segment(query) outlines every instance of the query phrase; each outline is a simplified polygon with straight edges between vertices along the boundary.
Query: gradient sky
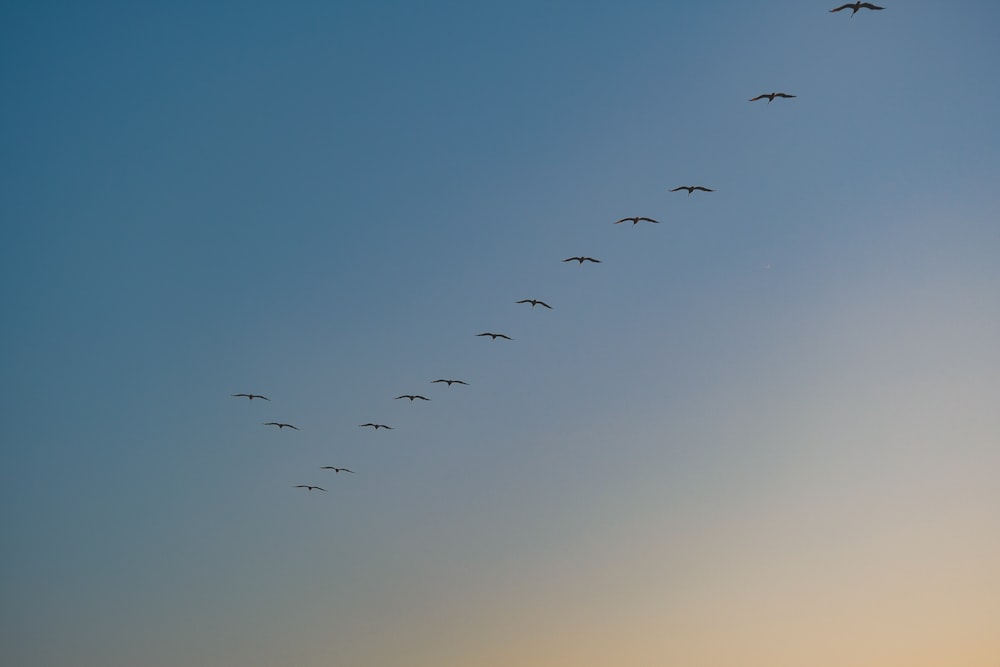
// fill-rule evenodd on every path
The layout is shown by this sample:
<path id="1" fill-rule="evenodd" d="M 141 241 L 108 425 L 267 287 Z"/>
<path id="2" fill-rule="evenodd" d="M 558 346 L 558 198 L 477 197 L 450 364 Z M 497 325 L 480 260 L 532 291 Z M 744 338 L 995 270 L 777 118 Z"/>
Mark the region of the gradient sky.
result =
<path id="1" fill-rule="evenodd" d="M 834 1 L 514 3 L 5 2 L 0 10 L 0 194 L 2 299 L 0 663 L 22 667 L 375 666 L 997 667 L 1000 651 L 1000 23 L 997 2 L 885 2 L 886 11 L 830 14 Z M 777 89 L 798 98 L 749 104 L 748 98 Z M 610 224 L 631 215 L 654 216 L 661 225 Z M 577 253 L 602 258 L 598 266 L 561 263 Z M 707 184 L 716 193 L 668 193 L 685 184 Z M 506 332 L 513 342 L 475 338 L 480 331 Z M 231 398 L 237 392 L 265 393 L 272 402 Z M 426 394 L 429 403 L 392 400 L 401 393 Z M 262 426 L 272 420 L 296 423 L 300 432 Z M 395 426 L 389 431 L 357 428 L 369 420 Z M 553 311 L 513 303 L 543 298 Z M 469 387 L 429 384 L 453 376 Z"/>

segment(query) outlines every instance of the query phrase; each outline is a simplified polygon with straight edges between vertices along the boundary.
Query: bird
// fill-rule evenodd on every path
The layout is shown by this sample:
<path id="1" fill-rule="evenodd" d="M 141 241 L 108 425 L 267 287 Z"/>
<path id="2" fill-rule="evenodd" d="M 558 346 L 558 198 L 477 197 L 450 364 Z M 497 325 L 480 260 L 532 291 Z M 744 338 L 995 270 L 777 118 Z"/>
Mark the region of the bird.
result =
<path id="1" fill-rule="evenodd" d="M 271 425 L 276 426 L 280 429 L 283 429 L 284 427 L 288 427 L 295 430 L 301 430 L 295 426 L 290 424 L 284 423 L 272 422 L 268 422 L 263 425 Z"/>
<path id="2" fill-rule="evenodd" d="M 601 263 L 601 261 L 590 257 L 582 256 L 575 256 L 562 260 L 563 262 L 578 261 L 581 266 L 584 261 L 595 263 Z"/>
<path id="3" fill-rule="evenodd" d="M 687 190 L 689 197 L 693 191 L 698 190 L 706 192 L 713 192 L 715 190 L 701 186 L 680 186 L 669 191 L 671 192 L 676 192 L 682 190 Z"/>
<path id="4" fill-rule="evenodd" d="M 634 225 L 641 221 L 647 221 L 653 223 L 657 223 L 660 221 L 646 217 L 627 217 L 616 221 L 614 224 L 617 224 L 628 221 L 631 221 Z"/>
<path id="5" fill-rule="evenodd" d="M 773 92 L 766 94 L 762 94 L 750 99 L 751 102 L 766 98 L 768 99 L 768 105 L 775 97 L 788 98 L 794 98 L 798 96 L 779 92 Z"/>
<path id="6" fill-rule="evenodd" d="M 852 9 L 852 18 L 860 9 L 865 8 L 871 10 L 883 10 L 884 7 L 877 6 L 867 2 L 852 2 L 830 10 L 831 13 L 840 11 L 846 9 Z"/>
<path id="7" fill-rule="evenodd" d="M 237 397 L 246 397 L 251 401 L 255 398 L 271 401 L 268 397 L 261 395 L 257 395 L 250 393 L 251 394 L 243 393 L 239 393 L 237 394 L 233 394 L 230 396 Z"/>
<path id="8" fill-rule="evenodd" d="M 296 485 L 295 488 L 304 488 L 311 492 L 313 490 L 327 491 L 327 490 L 321 487 L 309 485 Z"/>
<path id="9" fill-rule="evenodd" d="M 369 423 L 371 422 L 359 425 L 359 427 L 372 427 L 376 430 L 380 429 L 380 428 L 384 429 L 393 430 L 393 427 L 387 426 L 388 425 Z"/>
<path id="10" fill-rule="evenodd" d="M 525 299 L 515 302 L 519 304 L 524 303 L 530 303 L 533 309 L 537 304 L 549 309 L 553 309 L 550 305 L 542 301 L 534 299 Z"/>
<path id="11" fill-rule="evenodd" d="M 324 466 L 320 469 L 332 470 L 336 473 L 345 472 L 354 474 L 352 470 L 345 468 L 340 468 L 332 466 Z"/>
<path id="12" fill-rule="evenodd" d="M 486 332 L 475 335 L 478 337 L 489 336 L 495 341 L 498 338 L 502 338 L 508 340 L 513 340 L 512 338 L 504 334 L 487 332 Z"/>
<path id="13" fill-rule="evenodd" d="M 431 400 L 421 395 L 401 395 L 394 398 L 394 400 L 402 399 L 404 398 L 409 399 L 411 403 L 416 399 L 419 399 L 425 401 Z"/>
<path id="14" fill-rule="evenodd" d="M 438 379 L 430 382 L 433 383 L 446 383 L 449 387 L 453 384 L 469 385 L 470 384 L 462 380 L 450 379 Z"/>

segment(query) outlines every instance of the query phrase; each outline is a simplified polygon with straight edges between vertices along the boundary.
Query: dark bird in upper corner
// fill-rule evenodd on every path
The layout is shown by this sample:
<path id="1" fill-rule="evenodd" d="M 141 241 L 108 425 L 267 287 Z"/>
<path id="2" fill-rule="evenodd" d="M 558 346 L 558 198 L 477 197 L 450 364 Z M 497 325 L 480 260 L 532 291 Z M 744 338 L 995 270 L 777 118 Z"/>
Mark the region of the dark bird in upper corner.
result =
<path id="1" fill-rule="evenodd" d="M 327 490 L 321 487 L 309 485 L 296 485 L 295 488 L 304 488 L 310 491 L 314 490 L 327 491 Z"/>
<path id="2" fill-rule="evenodd" d="M 336 473 L 345 472 L 354 474 L 352 470 L 345 468 L 340 468 L 332 466 L 324 466 L 320 469 L 332 470 Z"/>
<path id="3" fill-rule="evenodd" d="M 449 387 L 453 384 L 469 385 L 470 384 L 462 380 L 450 379 L 438 379 L 430 382 L 433 383 L 446 383 Z"/>
<path id="4" fill-rule="evenodd" d="M 561 260 L 564 262 L 577 261 L 581 266 L 585 261 L 595 263 L 601 263 L 601 261 L 590 257 L 582 256 L 576 256 Z"/>
<path id="5" fill-rule="evenodd" d="M 619 224 L 623 222 L 630 221 L 635 225 L 642 221 L 647 221 L 651 223 L 660 223 L 657 220 L 646 217 L 640 217 L 628 217 L 618 220 L 613 224 Z"/>
<path id="6" fill-rule="evenodd" d="M 380 428 L 384 429 L 393 430 L 393 427 L 387 426 L 388 425 L 369 423 L 371 422 L 359 425 L 361 427 L 372 427 L 376 430 L 380 429 Z"/>
<path id="7" fill-rule="evenodd" d="M 264 425 L 271 425 L 276 426 L 280 429 L 283 429 L 284 427 L 288 427 L 295 430 L 300 430 L 295 426 L 287 423 L 269 422 L 268 423 L 264 423 Z"/>
<path id="8" fill-rule="evenodd" d="M 250 393 L 251 394 L 243 393 L 239 393 L 237 394 L 233 394 L 230 396 L 237 397 L 245 397 L 252 401 L 255 398 L 271 401 L 268 397 L 261 395 L 257 395 Z"/>
<path id="9" fill-rule="evenodd" d="M 394 398 L 394 400 L 402 399 L 404 398 L 409 399 L 412 403 L 415 399 L 419 399 L 425 401 L 431 400 L 421 395 L 401 395 Z"/>
<path id="10" fill-rule="evenodd" d="M 504 334 L 487 332 L 483 332 L 485 333 L 476 334 L 477 337 L 481 337 L 488 336 L 494 341 L 498 338 L 509 340 L 513 340 L 512 338 Z"/>
<path id="11" fill-rule="evenodd" d="M 533 309 L 537 304 L 549 309 L 552 309 L 552 307 L 546 303 L 542 301 L 535 299 L 524 299 L 515 302 L 519 304 L 524 303 L 530 303 Z"/>
<path id="12" fill-rule="evenodd" d="M 681 190 L 687 190 L 689 196 L 695 191 L 713 192 L 715 190 L 701 186 L 680 186 L 669 191 L 671 192 L 677 192 Z"/>
<path id="13" fill-rule="evenodd" d="M 780 92 L 773 92 L 766 94 L 762 94 L 750 99 L 751 102 L 766 98 L 768 99 L 768 104 L 773 101 L 776 97 L 785 98 L 794 98 L 798 96 L 792 95 Z"/>
<path id="14" fill-rule="evenodd" d="M 852 11 L 851 17 L 863 8 L 871 10 L 883 10 L 884 7 L 877 6 L 867 2 L 855 2 L 853 3 L 849 3 L 830 10 L 831 13 L 841 11 L 845 9 L 851 9 Z"/>

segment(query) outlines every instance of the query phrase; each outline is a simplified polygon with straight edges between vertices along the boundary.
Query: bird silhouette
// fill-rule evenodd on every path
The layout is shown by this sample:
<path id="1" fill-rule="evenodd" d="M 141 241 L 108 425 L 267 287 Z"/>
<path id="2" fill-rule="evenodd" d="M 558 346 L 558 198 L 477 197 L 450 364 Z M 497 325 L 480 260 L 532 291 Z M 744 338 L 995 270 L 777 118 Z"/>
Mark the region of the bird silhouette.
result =
<path id="1" fill-rule="evenodd" d="M 411 403 L 416 399 L 419 399 L 425 401 L 431 400 L 421 395 L 401 395 L 394 398 L 394 400 L 402 399 L 404 398 L 409 399 Z"/>
<path id="2" fill-rule="evenodd" d="M 766 94 L 762 94 L 750 99 L 751 102 L 766 98 L 768 99 L 768 105 L 772 101 L 777 97 L 784 98 L 794 98 L 798 96 L 779 92 L 773 92 Z"/>
<path id="3" fill-rule="evenodd" d="M 585 261 L 595 263 L 601 263 L 601 261 L 590 257 L 582 256 L 575 256 L 562 260 L 563 262 L 578 261 L 581 266 Z"/>
<path id="4" fill-rule="evenodd" d="M 295 426 L 290 424 L 284 423 L 272 422 L 268 422 L 263 425 L 272 425 L 277 427 L 282 430 L 285 426 L 295 430 L 301 430 Z"/>
<path id="5" fill-rule="evenodd" d="M 345 472 L 354 474 L 352 470 L 345 468 L 340 468 L 332 466 L 324 466 L 320 469 L 332 470 L 336 473 Z"/>
<path id="6" fill-rule="evenodd" d="M 237 397 L 246 397 L 251 401 L 255 398 L 271 401 L 268 397 L 261 395 L 257 395 L 250 393 L 251 394 L 243 393 L 237 393 L 230 396 Z"/>
<path id="7" fill-rule="evenodd" d="M 296 485 L 295 488 L 304 488 L 311 492 L 313 490 L 327 491 L 326 489 L 321 487 L 309 485 Z"/>
<path id="8" fill-rule="evenodd" d="M 490 336 L 494 341 L 498 338 L 509 340 L 513 340 L 512 338 L 504 334 L 487 332 L 486 332 L 475 335 L 478 337 Z"/>
<path id="9" fill-rule="evenodd" d="M 845 9 L 852 9 L 852 18 L 860 9 L 865 8 L 871 10 L 883 10 L 884 7 L 877 6 L 867 2 L 852 2 L 830 10 L 831 13 L 841 11 Z"/>
<path id="10" fill-rule="evenodd" d="M 689 196 L 696 190 L 707 192 L 713 192 L 715 190 L 701 186 L 680 186 L 669 191 L 671 192 L 677 192 L 681 190 L 687 190 Z"/>
<path id="11" fill-rule="evenodd" d="M 647 221 L 651 223 L 657 223 L 660 221 L 646 217 L 628 217 L 615 221 L 614 225 L 615 224 L 619 224 L 627 221 L 631 221 L 634 225 L 641 221 Z"/>
<path id="12" fill-rule="evenodd" d="M 438 379 L 430 382 L 433 383 L 446 383 L 449 387 L 453 384 L 469 385 L 470 384 L 462 380 L 450 379 Z"/>
<path id="13" fill-rule="evenodd" d="M 552 309 L 552 307 L 546 303 L 542 301 L 534 299 L 524 299 L 515 302 L 519 304 L 524 303 L 530 303 L 533 309 L 537 304 L 549 309 Z"/>
<path id="14" fill-rule="evenodd" d="M 371 422 L 359 425 L 361 427 L 372 427 L 376 430 L 380 429 L 384 429 L 393 430 L 393 427 L 387 426 L 388 425 L 369 423 Z"/>

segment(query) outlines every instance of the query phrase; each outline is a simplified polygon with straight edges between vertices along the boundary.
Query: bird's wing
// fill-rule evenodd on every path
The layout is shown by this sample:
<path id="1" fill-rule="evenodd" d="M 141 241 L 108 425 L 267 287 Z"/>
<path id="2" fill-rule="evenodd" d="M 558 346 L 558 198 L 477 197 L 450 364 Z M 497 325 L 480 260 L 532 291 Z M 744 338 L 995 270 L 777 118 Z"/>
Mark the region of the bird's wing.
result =
<path id="1" fill-rule="evenodd" d="M 332 466 L 322 466 L 321 469 L 329 469 L 336 470 L 338 469 Z"/>
<path id="2" fill-rule="evenodd" d="M 371 426 L 372 427 L 376 426 L 375 424 L 371 423 L 367 423 L 359 425 L 359 427 L 367 427 Z"/>
<path id="3" fill-rule="evenodd" d="M 646 217 L 641 217 L 637 219 L 644 221 L 648 221 L 652 223 L 659 223 L 659 221 Z"/>
<path id="4" fill-rule="evenodd" d="M 271 399 L 268 398 L 268 397 L 260 395 L 257 395 L 256 397 L 261 399 L 270 401 Z"/>
<path id="5" fill-rule="evenodd" d="M 631 218 L 622 218 L 622 219 L 615 221 L 614 224 L 619 224 L 626 221 L 630 221 L 633 219 Z"/>
<path id="6" fill-rule="evenodd" d="M 273 425 L 278 426 L 279 424 L 275 422 L 268 422 L 263 424 L 264 425 Z"/>
<path id="7" fill-rule="evenodd" d="M 290 424 L 286 424 L 284 425 L 295 430 L 301 430 L 297 428 L 296 426 Z"/>
<path id="8" fill-rule="evenodd" d="M 340 471 L 344 471 L 345 472 L 354 474 L 353 471 L 345 468 L 341 468 Z"/>
<path id="9" fill-rule="evenodd" d="M 750 99 L 749 101 L 757 101 L 764 98 L 769 97 L 766 93 Z"/>
<path id="10" fill-rule="evenodd" d="M 707 192 L 714 192 L 714 190 L 703 186 L 695 186 L 694 189 Z"/>
<path id="11" fill-rule="evenodd" d="M 541 305 L 546 308 L 551 309 L 552 309 L 552 307 L 546 303 L 541 301 L 538 301 L 538 304 Z"/>
<path id="12" fill-rule="evenodd" d="M 405 395 L 401 395 L 396 397 L 395 397 L 394 401 L 395 400 L 406 398 L 410 398 L 409 396 Z"/>
<path id="13" fill-rule="evenodd" d="M 328 491 L 324 488 L 316 486 L 312 486 L 311 489 L 312 489 L 320 490 L 325 492 Z"/>
<path id="14" fill-rule="evenodd" d="M 585 260 L 595 263 L 601 263 L 601 260 L 593 259 L 595 258 L 586 257 Z"/>
<path id="15" fill-rule="evenodd" d="M 426 401 L 427 401 L 431 400 L 421 395 L 415 395 L 414 398 Z"/>
<path id="16" fill-rule="evenodd" d="M 686 189 L 686 187 L 684 186 L 680 186 L 670 190 L 670 192 L 675 192 Z"/>
<path id="17" fill-rule="evenodd" d="M 845 9 L 849 8 L 853 8 L 853 4 L 846 4 L 839 7 L 830 10 L 830 12 L 838 12 Z"/>
<path id="18" fill-rule="evenodd" d="M 246 397 L 250 396 L 247 394 L 241 393 L 239 394 L 233 394 L 230 396 L 237 397 Z"/>
<path id="19" fill-rule="evenodd" d="M 871 10 L 880 10 L 884 9 L 884 7 L 876 6 L 870 3 L 865 2 L 861 4 L 861 7 L 867 8 Z"/>
<path id="20" fill-rule="evenodd" d="M 524 303 L 532 303 L 532 300 L 528 299 L 524 299 L 516 302 L 517 303 L 519 304 Z"/>
<path id="21" fill-rule="evenodd" d="M 512 338 L 506 335 L 502 334 L 497 334 L 497 337 L 503 338 L 508 340 L 512 340 Z"/>
<path id="22" fill-rule="evenodd" d="M 794 98 L 797 96 L 783 93 L 775 93 L 775 96 L 785 98 Z"/>

